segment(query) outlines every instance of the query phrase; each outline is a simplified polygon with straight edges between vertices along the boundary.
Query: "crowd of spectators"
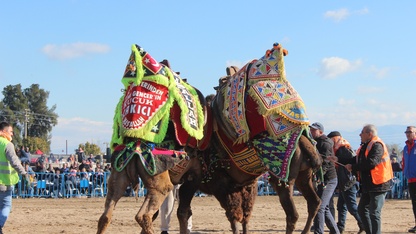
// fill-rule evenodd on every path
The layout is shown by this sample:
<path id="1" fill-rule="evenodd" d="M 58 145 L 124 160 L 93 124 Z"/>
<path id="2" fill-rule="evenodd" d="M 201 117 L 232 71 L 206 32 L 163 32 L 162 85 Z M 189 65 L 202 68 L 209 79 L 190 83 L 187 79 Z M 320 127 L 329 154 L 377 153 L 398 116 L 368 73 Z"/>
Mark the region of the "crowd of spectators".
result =
<path id="1" fill-rule="evenodd" d="M 104 164 L 102 159 L 97 161 L 92 153 L 87 158 L 81 147 L 76 154 L 72 154 L 68 157 L 63 157 L 59 158 L 52 154 L 48 158 L 43 154 L 36 158 L 32 157 L 29 152 L 29 148 L 22 146 L 17 153 L 21 160 L 29 175 L 29 181 L 26 181 L 26 178 L 22 178 L 24 187 L 23 190 L 28 194 L 29 198 L 35 194 L 40 194 L 42 189 L 47 190 L 46 196 L 62 197 L 64 194 L 64 189 L 68 186 L 72 188 L 79 188 L 79 192 L 91 197 L 91 193 L 95 186 L 102 186 L 104 179 L 104 174 L 111 171 L 111 164 Z M 81 184 L 83 180 L 87 182 L 88 187 L 83 187 L 81 192 Z M 45 182 L 48 188 L 43 188 L 39 181 Z"/>

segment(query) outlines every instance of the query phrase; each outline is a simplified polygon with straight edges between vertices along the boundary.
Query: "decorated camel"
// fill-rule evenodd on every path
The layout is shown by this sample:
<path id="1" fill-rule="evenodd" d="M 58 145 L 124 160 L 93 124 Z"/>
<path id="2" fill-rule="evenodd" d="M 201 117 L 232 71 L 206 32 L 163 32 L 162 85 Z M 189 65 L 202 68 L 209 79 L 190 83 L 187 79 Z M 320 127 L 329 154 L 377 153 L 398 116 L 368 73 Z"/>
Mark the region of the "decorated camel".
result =
<path id="1" fill-rule="evenodd" d="M 178 73 L 171 71 L 168 61 L 156 62 L 151 55 L 138 45 L 132 45 L 132 52 L 127 64 L 122 81 L 124 87 L 123 94 L 116 108 L 114 117 L 113 134 L 111 142 L 112 153 L 111 162 L 113 168 L 108 181 L 108 191 L 105 203 L 105 209 L 99 220 L 97 233 L 104 233 L 111 220 L 113 211 L 118 201 L 123 195 L 126 189 L 130 185 L 137 188 L 140 177 L 147 191 L 144 201 L 135 217 L 142 229 L 141 233 L 149 234 L 154 233 L 153 221 L 157 216 L 158 209 L 175 184 L 182 183 L 187 180 L 201 181 L 201 164 L 197 154 L 207 147 L 210 138 L 209 134 L 204 134 L 204 129 L 212 129 L 207 112 L 204 98 L 200 92 L 181 79 Z M 198 188 L 190 188 L 194 191 Z"/>
<path id="2" fill-rule="evenodd" d="M 204 151 L 203 180 L 199 188 L 203 191 L 215 195 L 224 209 L 234 234 L 240 233 L 236 222 L 242 222 L 243 233 L 249 233 L 248 224 L 257 192 L 255 183 L 260 175 L 267 172 L 271 175 L 269 181 L 277 193 L 286 216 L 286 233 L 293 233 L 299 216 L 293 200 L 293 186 L 297 187 L 307 201 L 308 217 L 302 233 L 308 233 L 321 201 L 315 191 L 312 181 L 313 172 L 320 167 L 322 160 L 317 152 L 309 132 L 309 123 L 306 113 L 305 106 L 301 98 L 286 78 L 283 58 L 288 52 L 275 42 L 272 49 L 266 51 L 264 56 L 247 64 L 241 69 L 234 67 L 227 68 L 228 75 L 220 80 L 220 85 L 216 87 L 217 93 L 212 99 L 210 105 L 214 121 L 214 132 L 208 150 Z M 180 191 L 178 215 L 181 230 L 185 230 L 190 211 L 190 207 L 193 191 L 189 189 Z M 188 181 L 183 185 L 196 183 L 198 181 Z"/>

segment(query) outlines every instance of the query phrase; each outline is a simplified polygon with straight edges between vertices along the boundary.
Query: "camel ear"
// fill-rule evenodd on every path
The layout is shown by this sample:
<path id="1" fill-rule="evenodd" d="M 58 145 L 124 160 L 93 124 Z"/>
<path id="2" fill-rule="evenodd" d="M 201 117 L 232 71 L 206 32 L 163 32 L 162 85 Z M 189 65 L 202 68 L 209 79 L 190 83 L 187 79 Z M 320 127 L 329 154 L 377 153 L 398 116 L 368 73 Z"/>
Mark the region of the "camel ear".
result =
<path id="1" fill-rule="evenodd" d="M 283 50 L 283 55 L 286 56 L 288 55 L 288 50 L 284 49 Z"/>

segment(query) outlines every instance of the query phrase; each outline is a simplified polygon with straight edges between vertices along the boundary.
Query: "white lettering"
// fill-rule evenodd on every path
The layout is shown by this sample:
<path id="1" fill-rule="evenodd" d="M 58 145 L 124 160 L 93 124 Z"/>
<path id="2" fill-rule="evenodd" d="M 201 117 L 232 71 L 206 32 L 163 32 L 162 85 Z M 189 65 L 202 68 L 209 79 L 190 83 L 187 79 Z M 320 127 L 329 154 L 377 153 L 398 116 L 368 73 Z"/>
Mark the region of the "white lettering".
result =
<path id="1" fill-rule="evenodd" d="M 133 114 L 137 112 L 135 112 L 136 106 L 136 104 L 130 106 L 130 110 L 129 114 Z"/>

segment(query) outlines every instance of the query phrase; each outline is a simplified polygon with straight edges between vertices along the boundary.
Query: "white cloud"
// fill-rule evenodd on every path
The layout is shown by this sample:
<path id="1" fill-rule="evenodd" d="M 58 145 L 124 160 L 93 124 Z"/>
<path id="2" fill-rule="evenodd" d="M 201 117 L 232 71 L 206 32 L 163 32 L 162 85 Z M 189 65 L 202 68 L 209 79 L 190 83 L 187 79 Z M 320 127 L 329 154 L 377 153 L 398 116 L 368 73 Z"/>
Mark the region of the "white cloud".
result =
<path id="1" fill-rule="evenodd" d="M 355 104 L 355 100 L 354 99 L 350 99 L 340 98 L 338 101 L 338 105 L 341 106 L 350 106 L 354 104 Z"/>
<path id="2" fill-rule="evenodd" d="M 42 52 L 48 57 L 52 59 L 56 59 L 61 60 L 70 59 L 84 56 L 89 54 L 106 53 L 111 50 L 108 45 L 96 43 L 87 43 L 77 42 L 79 43 L 64 44 L 60 45 L 52 44 L 47 44 L 42 48 Z"/>
<path id="3" fill-rule="evenodd" d="M 369 13 L 368 7 L 367 9 L 365 6 L 365 8 L 358 10 L 354 11 L 354 14 L 364 15 Z"/>
<path id="4" fill-rule="evenodd" d="M 388 67 L 380 68 L 375 67 L 377 66 L 371 66 L 370 69 L 370 73 L 374 74 L 375 78 L 380 79 L 381 79 L 387 76 L 389 72 L 392 69 Z"/>
<path id="5" fill-rule="evenodd" d="M 354 148 L 358 147 L 360 142 L 358 134 L 364 124 L 374 124 L 378 127 L 392 125 L 402 125 L 406 126 L 413 122 L 416 117 L 416 111 L 409 110 L 403 106 L 395 106 L 391 103 L 389 104 L 380 102 L 373 99 L 369 100 L 363 100 L 363 102 L 359 103 L 359 99 L 354 103 L 352 104 L 348 101 L 345 102 L 352 105 L 344 106 L 340 105 L 332 106 L 308 106 L 308 117 L 312 122 L 319 121 L 325 126 L 325 131 L 327 134 L 331 131 L 336 130 L 341 132 L 350 142 Z M 381 138 L 389 143 L 400 143 L 404 142 L 401 134 L 398 139 L 391 136 L 391 132 L 379 132 Z M 340 100 L 342 103 L 346 100 Z M 400 133 L 403 131 L 400 128 Z"/>
<path id="6" fill-rule="evenodd" d="M 59 117 L 58 120 L 58 125 L 55 126 L 52 131 L 51 148 L 52 153 L 62 153 L 63 149 L 65 154 L 67 149 L 69 153 L 74 153 L 74 149 L 76 149 L 80 143 L 84 143 L 88 142 L 96 144 L 104 151 L 105 148 L 104 143 L 111 141 L 112 131 L 112 123 L 103 122 L 82 118 L 77 117 L 73 118 L 63 118 Z"/>
<path id="7" fill-rule="evenodd" d="M 226 67 L 232 66 L 236 66 L 240 69 L 249 62 L 251 61 L 242 62 L 242 61 L 233 60 L 229 60 L 227 61 L 226 62 Z"/>
<path id="8" fill-rule="evenodd" d="M 334 20 L 336 22 L 338 22 L 347 18 L 350 14 L 348 9 L 344 8 L 337 10 L 328 11 L 324 13 L 324 17 L 327 18 Z"/>
<path id="9" fill-rule="evenodd" d="M 328 11 L 324 13 L 324 17 L 327 18 L 334 20 L 335 22 L 339 22 L 343 20 L 344 20 L 351 15 L 362 15 L 370 13 L 368 12 L 370 11 L 366 8 L 350 12 L 347 8 L 344 8 L 336 10 Z"/>
<path id="10" fill-rule="evenodd" d="M 360 94 L 372 94 L 381 93 L 385 91 L 385 88 L 376 87 L 360 86 L 357 88 L 357 92 Z"/>
<path id="11" fill-rule="evenodd" d="M 338 57 L 331 57 L 327 58 L 323 58 L 321 62 L 321 66 L 318 72 L 318 75 L 325 79 L 333 79 L 348 72 L 354 71 L 356 69 L 362 64 L 361 60 L 357 60 L 353 62 L 350 62 L 349 60 Z"/>

